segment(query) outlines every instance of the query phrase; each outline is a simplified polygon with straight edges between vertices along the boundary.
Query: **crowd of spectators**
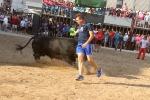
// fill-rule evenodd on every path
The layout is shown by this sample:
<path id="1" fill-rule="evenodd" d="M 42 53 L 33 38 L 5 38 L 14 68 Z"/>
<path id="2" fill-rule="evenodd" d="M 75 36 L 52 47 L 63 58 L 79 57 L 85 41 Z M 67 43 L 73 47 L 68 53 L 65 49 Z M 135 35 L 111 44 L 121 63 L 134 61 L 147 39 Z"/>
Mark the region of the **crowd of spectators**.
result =
<path id="1" fill-rule="evenodd" d="M 7 32 L 5 31 L 9 31 L 22 34 L 29 34 L 32 30 L 32 17 L 30 15 L 16 14 L 1 12 L 0 13 L 0 28 L 1 30 Z"/>
<path id="2" fill-rule="evenodd" d="M 71 15 L 71 13 L 73 9 L 73 3 L 68 1 L 67 2 L 64 0 L 43 0 L 43 4 L 44 12 L 45 14 L 58 15 L 58 16 L 61 15 L 65 17 L 70 17 Z"/>
<path id="3" fill-rule="evenodd" d="M 9 13 L 11 9 L 11 3 L 9 1 L 5 0 L 2 1 L 4 2 L 0 4 L 0 11 L 3 12 Z"/>
<path id="4" fill-rule="evenodd" d="M 103 28 L 104 29 L 98 29 L 96 28 L 93 30 L 94 34 L 95 37 L 93 43 L 94 43 L 93 47 L 94 45 L 94 51 L 98 52 L 102 49 L 99 47 L 103 46 L 106 47 L 110 47 L 110 48 L 114 47 L 115 50 L 120 49 L 120 53 L 122 49 L 127 50 L 132 50 L 136 52 L 138 52 L 141 46 L 141 44 L 140 44 L 145 35 L 144 34 L 136 33 L 131 36 L 131 32 L 129 31 L 128 31 L 125 33 L 121 32 L 123 31 L 115 30 L 111 29 L 111 30 Z M 147 48 L 147 52 L 149 55 L 150 51 L 150 45 Z M 149 42 L 150 43 L 150 36 L 148 33 L 147 38 L 147 39 Z"/>

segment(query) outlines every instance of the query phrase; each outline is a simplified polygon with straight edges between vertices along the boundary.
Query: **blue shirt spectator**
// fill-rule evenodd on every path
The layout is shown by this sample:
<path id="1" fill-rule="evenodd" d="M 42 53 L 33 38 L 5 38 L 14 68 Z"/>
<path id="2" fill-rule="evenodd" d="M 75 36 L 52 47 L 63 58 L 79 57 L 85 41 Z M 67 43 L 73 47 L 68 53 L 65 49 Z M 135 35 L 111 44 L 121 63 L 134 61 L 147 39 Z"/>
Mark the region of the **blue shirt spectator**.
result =
<path id="1" fill-rule="evenodd" d="M 115 39 L 118 39 L 119 37 L 119 33 L 117 31 L 115 34 Z"/>

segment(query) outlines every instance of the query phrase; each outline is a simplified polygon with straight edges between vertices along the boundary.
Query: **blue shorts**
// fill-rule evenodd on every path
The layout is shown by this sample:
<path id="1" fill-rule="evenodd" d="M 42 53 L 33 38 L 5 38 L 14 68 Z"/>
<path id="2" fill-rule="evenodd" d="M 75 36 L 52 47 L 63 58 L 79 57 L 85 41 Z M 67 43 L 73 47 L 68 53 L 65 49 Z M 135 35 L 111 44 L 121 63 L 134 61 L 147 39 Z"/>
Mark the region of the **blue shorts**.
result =
<path id="1" fill-rule="evenodd" d="M 81 53 L 83 53 L 87 55 L 92 55 L 92 44 L 87 44 L 86 48 L 82 48 L 82 44 L 84 43 L 78 43 L 76 50 L 76 54 Z"/>

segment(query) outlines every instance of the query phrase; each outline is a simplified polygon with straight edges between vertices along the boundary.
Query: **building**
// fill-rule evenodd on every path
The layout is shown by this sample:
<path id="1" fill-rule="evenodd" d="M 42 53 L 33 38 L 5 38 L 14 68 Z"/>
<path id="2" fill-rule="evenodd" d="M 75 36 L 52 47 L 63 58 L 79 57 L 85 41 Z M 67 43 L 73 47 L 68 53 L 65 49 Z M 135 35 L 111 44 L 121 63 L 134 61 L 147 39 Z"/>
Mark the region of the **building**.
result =
<path id="1" fill-rule="evenodd" d="M 12 0 L 11 13 L 13 10 L 13 9 L 19 12 L 22 11 L 20 12 L 31 13 L 35 13 L 40 14 L 42 10 L 42 0 Z"/>
<path id="2" fill-rule="evenodd" d="M 150 11 L 150 0 L 107 0 L 107 6 L 106 7 L 118 8 L 117 7 L 117 5 L 121 5 L 122 7 L 122 4 L 127 3 L 128 9 L 131 9 L 135 11 L 139 10 L 144 11 Z"/>

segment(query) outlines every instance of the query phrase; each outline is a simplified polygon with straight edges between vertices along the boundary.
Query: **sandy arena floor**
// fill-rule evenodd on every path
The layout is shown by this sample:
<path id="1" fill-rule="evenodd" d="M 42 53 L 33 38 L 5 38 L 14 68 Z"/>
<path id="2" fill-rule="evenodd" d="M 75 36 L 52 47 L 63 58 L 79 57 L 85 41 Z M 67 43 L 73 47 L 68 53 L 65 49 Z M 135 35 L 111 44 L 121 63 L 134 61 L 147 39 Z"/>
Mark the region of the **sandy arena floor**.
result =
<path id="1" fill-rule="evenodd" d="M 88 62 L 85 63 L 84 74 L 85 80 L 80 82 L 76 81 L 75 78 L 77 77 L 78 71 L 74 68 L 64 62 L 57 60 L 52 61 L 47 57 L 42 57 L 42 63 L 40 64 L 35 63 L 32 50 L 31 43 L 23 50 L 23 54 L 21 56 L 20 52 L 15 52 L 15 44 L 25 45 L 29 39 L 20 37 L 16 37 L 7 35 L 0 34 L 0 93 L 0 100 L 150 100 L 150 58 L 146 57 L 144 61 L 136 59 L 137 54 L 133 53 L 129 53 L 110 50 L 104 49 L 99 53 L 94 53 L 93 58 L 95 59 L 99 66 L 103 68 L 103 73 L 101 77 L 97 78 L 95 74 L 95 71 Z"/>

